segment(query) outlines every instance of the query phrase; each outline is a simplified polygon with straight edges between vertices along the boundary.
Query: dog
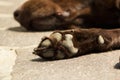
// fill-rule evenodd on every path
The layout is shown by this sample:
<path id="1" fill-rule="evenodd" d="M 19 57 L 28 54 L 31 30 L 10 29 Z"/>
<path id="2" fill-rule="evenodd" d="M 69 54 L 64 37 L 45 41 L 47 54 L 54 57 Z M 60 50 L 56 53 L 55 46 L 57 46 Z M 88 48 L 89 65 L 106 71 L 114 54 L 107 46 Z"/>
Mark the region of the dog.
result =
<path id="1" fill-rule="evenodd" d="M 40 31 L 62 29 L 71 29 L 69 28 L 73 25 L 78 26 L 82 28 L 84 27 L 85 28 L 97 27 L 98 28 L 119 28 L 120 18 L 120 0 L 83 0 L 29 0 L 26 2 L 21 6 L 14 12 L 15 19 L 23 26 L 29 30 L 36 30 Z"/>
<path id="2" fill-rule="evenodd" d="M 46 59 L 62 59 L 69 58 L 86 54 L 93 52 L 97 52 L 106 51 L 114 49 L 120 48 L 120 28 L 119 30 L 120 24 L 120 0 L 29 0 L 26 2 L 14 12 L 14 16 L 17 21 L 24 27 L 29 30 L 41 31 L 52 30 L 59 30 L 61 31 L 56 31 L 54 32 L 48 37 L 43 38 L 38 47 L 34 50 L 34 54 L 38 55 L 43 58 Z M 118 29 L 113 29 L 113 28 L 117 28 Z"/>

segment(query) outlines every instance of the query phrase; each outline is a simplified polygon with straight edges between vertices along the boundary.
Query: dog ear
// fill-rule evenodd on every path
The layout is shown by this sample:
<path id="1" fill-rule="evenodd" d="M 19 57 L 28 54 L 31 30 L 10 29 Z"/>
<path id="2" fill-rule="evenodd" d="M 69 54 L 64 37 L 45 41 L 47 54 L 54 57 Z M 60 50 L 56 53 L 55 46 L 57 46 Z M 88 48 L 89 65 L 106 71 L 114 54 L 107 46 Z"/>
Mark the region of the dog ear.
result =
<path id="1" fill-rule="evenodd" d="M 116 6 L 119 10 L 120 8 L 120 0 L 116 0 Z"/>

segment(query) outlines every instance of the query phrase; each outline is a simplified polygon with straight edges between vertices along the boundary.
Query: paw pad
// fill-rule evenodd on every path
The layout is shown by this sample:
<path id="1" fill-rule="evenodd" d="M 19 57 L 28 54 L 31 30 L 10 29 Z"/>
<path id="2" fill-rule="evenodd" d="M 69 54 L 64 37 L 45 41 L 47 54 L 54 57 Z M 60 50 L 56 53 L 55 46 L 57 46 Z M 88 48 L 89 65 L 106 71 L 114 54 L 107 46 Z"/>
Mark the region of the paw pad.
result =
<path id="1" fill-rule="evenodd" d="M 46 52 L 42 53 L 42 56 L 46 58 L 49 58 L 54 56 L 54 52 L 51 48 L 51 50 L 47 50 Z"/>
<path id="2" fill-rule="evenodd" d="M 51 45 L 51 41 L 48 39 L 47 39 L 43 41 L 41 45 L 42 46 L 47 47 Z"/>
<path id="3" fill-rule="evenodd" d="M 78 52 L 78 48 L 75 48 L 73 44 L 73 40 L 72 42 L 73 36 L 70 34 L 66 34 L 65 37 L 65 39 L 62 44 L 66 47 L 68 48 L 71 53 L 76 54 Z"/>
<path id="4" fill-rule="evenodd" d="M 56 59 L 62 59 L 66 56 L 63 54 L 64 53 L 58 50 L 57 52 Z"/>
<path id="5" fill-rule="evenodd" d="M 98 41 L 100 44 L 104 44 L 104 42 L 105 42 L 103 37 L 100 35 L 99 34 Z"/>
<path id="6" fill-rule="evenodd" d="M 62 38 L 62 34 L 58 33 L 54 33 L 50 35 L 50 37 L 56 39 L 58 41 L 60 41 Z"/>

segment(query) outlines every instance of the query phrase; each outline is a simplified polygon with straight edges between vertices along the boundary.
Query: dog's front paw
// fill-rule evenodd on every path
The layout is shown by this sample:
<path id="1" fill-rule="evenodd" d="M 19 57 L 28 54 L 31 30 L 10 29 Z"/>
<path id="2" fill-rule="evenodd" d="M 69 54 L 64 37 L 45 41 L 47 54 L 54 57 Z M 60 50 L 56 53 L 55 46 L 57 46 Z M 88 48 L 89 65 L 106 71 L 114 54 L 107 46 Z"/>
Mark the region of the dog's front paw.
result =
<path id="1" fill-rule="evenodd" d="M 79 29 L 81 30 L 77 29 L 78 30 L 74 29 L 70 29 L 72 30 L 58 31 L 57 31 L 53 33 L 48 37 L 43 38 L 38 47 L 34 50 L 34 54 L 35 54 L 45 59 L 52 59 L 50 60 L 57 59 L 61 59 L 70 58 L 76 56 L 78 56 L 86 54 L 93 52 L 97 52 L 109 50 L 111 45 L 112 40 L 108 33 L 101 33 L 101 32 L 98 28 L 97 30 L 91 29 L 90 30 L 84 29 Z"/>
<path id="2" fill-rule="evenodd" d="M 33 53 L 45 59 L 62 59 L 71 57 L 78 53 L 78 48 L 74 46 L 74 41 L 73 43 L 74 37 L 74 35 L 70 33 L 68 34 L 69 33 L 59 32 L 60 31 L 52 33 L 49 37 L 44 37 L 37 48 L 35 48 Z"/>

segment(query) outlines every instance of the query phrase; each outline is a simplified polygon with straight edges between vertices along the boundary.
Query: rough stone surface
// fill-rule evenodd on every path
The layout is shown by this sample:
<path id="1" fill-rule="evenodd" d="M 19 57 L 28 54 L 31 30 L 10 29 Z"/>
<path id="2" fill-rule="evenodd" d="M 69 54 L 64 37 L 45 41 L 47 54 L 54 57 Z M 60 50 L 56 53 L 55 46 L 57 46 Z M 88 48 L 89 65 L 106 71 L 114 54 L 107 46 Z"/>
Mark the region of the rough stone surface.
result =
<path id="1" fill-rule="evenodd" d="M 0 80 L 11 80 L 12 77 L 11 74 L 13 67 L 14 63 L 15 65 L 16 56 L 17 56 L 15 52 L 15 50 L 8 48 L 4 48 L 0 47 Z"/>
<path id="2" fill-rule="evenodd" d="M 52 32 L 29 32 L 27 31 L 16 22 L 13 17 L 13 11 L 18 7 L 20 6 L 17 6 L 21 4 L 26 0 L 0 0 L 0 80 L 119 80 L 120 78 L 120 70 L 116 68 L 120 65 L 116 64 L 119 62 L 120 50 L 113 51 L 101 53 L 99 54 L 92 54 L 79 57 L 70 59 L 54 61 L 45 61 L 40 58 L 39 57 L 32 54 L 33 48 L 37 46 L 39 44 L 41 37 L 46 36 L 50 36 L 48 35 Z M 17 55 L 16 64 L 14 66 L 14 64 L 16 56 L 17 53 Z M 12 71 L 13 69 L 13 73 Z"/>
<path id="3" fill-rule="evenodd" d="M 40 42 L 42 36 L 48 36 L 49 32 L 42 32 L 44 33 L 36 32 L 19 32 L 15 31 L 17 32 L 13 31 L 8 31 L 10 30 L 6 31 L 8 30 L 4 31 L 2 31 L 4 30 L 0 31 L 0 45 L 5 46 L 14 46 L 21 47 L 34 45 L 38 45 Z"/>
<path id="4" fill-rule="evenodd" d="M 29 49 L 18 49 L 17 52 L 18 56 L 16 61 L 16 65 L 14 67 L 13 76 L 13 80 L 119 80 L 120 78 L 120 70 L 116 69 L 115 66 L 118 62 L 119 57 L 120 53 L 120 51 L 119 50 L 110 52 L 108 52 L 100 54 L 92 54 L 79 57 L 71 59 L 64 60 L 52 61 L 45 61 L 40 58 L 39 57 L 32 54 L 32 47 L 31 49 L 27 48 Z"/>

